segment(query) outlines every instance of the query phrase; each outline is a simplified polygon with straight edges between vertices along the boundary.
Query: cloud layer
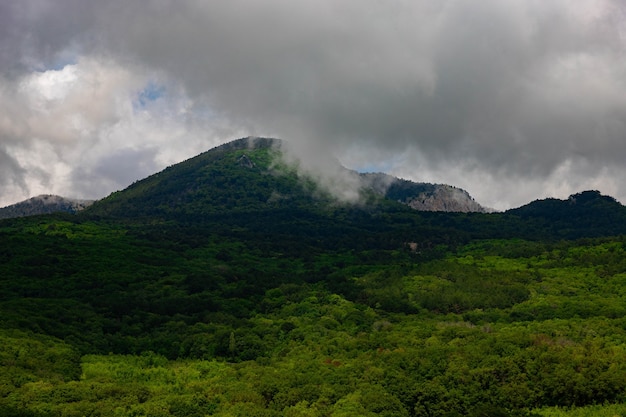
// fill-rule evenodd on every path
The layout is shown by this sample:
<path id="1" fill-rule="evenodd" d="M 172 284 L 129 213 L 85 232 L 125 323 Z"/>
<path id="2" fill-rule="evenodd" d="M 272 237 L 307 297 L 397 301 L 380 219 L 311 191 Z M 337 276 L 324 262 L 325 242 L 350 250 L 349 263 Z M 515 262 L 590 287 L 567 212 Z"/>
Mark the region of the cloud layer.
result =
<path id="1" fill-rule="evenodd" d="M 58 0 L 53 3 L 27 0 L 0 5 L 0 202 L 9 203 L 42 191 L 82 197 L 101 197 L 159 169 L 225 141 L 247 135 L 277 136 L 292 141 L 312 169 L 331 154 L 353 169 L 381 169 L 418 181 L 443 182 L 466 188 L 480 203 L 502 209 L 547 196 L 561 197 L 592 187 L 626 202 L 626 94 L 626 10 L 621 0 L 487 0 L 475 3 L 467 0 L 370 2 L 325 0 L 294 2 L 288 0 L 208 2 L 197 0 L 160 0 L 132 1 Z"/>

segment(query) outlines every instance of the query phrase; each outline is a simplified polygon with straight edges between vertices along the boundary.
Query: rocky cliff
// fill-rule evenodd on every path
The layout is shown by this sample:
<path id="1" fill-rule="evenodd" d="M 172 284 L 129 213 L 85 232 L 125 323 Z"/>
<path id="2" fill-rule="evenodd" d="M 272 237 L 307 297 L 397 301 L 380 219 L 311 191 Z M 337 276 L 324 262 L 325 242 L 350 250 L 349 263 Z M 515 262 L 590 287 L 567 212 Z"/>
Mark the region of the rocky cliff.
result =
<path id="1" fill-rule="evenodd" d="M 369 173 L 360 175 L 365 186 L 381 196 L 407 205 L 415 210 L 426 211 L 465 212 L 488 212 L 489 210 L 483 207 L 472 198 L 467 191 L 453 186 L 442 184 L 418 183 L 412 181 L 401 179 L 382 173 Z"/>

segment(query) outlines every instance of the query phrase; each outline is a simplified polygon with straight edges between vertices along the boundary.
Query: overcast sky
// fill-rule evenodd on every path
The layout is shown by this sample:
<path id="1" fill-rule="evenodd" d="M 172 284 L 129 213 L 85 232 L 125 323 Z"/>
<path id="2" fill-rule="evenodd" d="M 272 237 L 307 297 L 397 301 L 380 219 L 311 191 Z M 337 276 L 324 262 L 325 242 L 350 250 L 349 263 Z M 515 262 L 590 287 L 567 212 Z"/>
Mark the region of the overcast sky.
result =
<path id="1" fill-rule="evenodd" d="M 452 184 L 465 189 L 481 204 L 498 209 L 515 207 L 539 198 L 566 196 L 587 189 L 597 189 L 626 203 L 626 3 L 622 0 L 340 0 L 227 0 L 0 0 L 0 206 L 46 192 L 81 198 L 101 198 L 163 168 L 228 141 L 250 135 L 278 137 L 293 143 L 312 167 L 332 154 L 349 168 L 365 171 L 384 171 L 410 180 Z"/>

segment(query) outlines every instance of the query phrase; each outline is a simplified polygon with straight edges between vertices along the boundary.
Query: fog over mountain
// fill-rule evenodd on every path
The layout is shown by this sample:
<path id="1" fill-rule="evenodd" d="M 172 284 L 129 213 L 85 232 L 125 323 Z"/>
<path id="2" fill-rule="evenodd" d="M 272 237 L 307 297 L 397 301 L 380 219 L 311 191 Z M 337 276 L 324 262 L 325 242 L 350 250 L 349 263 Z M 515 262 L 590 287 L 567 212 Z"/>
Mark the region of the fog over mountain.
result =
<path id="1" fill-rule="evenodd" d="M 444 183 L 461 187 L 486 206 L 505 210 L 545 196 L 562 198 L 584 189 L 596 189 L 625 202 L 626 116 L 626 5 L 622 0 L 540 1 L 517 0 L 360 2 L 327 0 L 292 2 L 282 0 L 211 2 L 196 0 L 97 1 L 89 0 L 0 2 L 0 206 L 43 193 L 99 198 L 153 172 L 236 137 L 259 135 L 288 139 L 303 168 L 324 178 L 330 155 L 347 167 L 361 171 L 381 171 L 419 182 Z"/>

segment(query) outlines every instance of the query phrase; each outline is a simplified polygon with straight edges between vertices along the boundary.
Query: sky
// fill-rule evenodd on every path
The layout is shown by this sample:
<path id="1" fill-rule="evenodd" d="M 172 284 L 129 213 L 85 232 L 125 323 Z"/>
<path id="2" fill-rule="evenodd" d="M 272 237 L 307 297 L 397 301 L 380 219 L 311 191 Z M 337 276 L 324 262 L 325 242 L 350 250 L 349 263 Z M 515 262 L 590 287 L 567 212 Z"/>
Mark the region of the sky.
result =
<path id="1" fill-rule="evenodd" d="M 562 198 L 592 188 L 626 203 L 626 3 L 622 0 L 299 0 L 104 0 L 0 0 L 0 207 L 43 193 L 78 198 L 99 199 L 155 172 L 225 142 L 247 136 L 277 137 L 288 141 L 305 168 L 324 176 L 329 158 L 335 158 L 348 168 L 363 171 L 382 171 L 414 181 L 450 184 L 467 190 L 480 204 L 503 211 L 545 197 Z"/>

